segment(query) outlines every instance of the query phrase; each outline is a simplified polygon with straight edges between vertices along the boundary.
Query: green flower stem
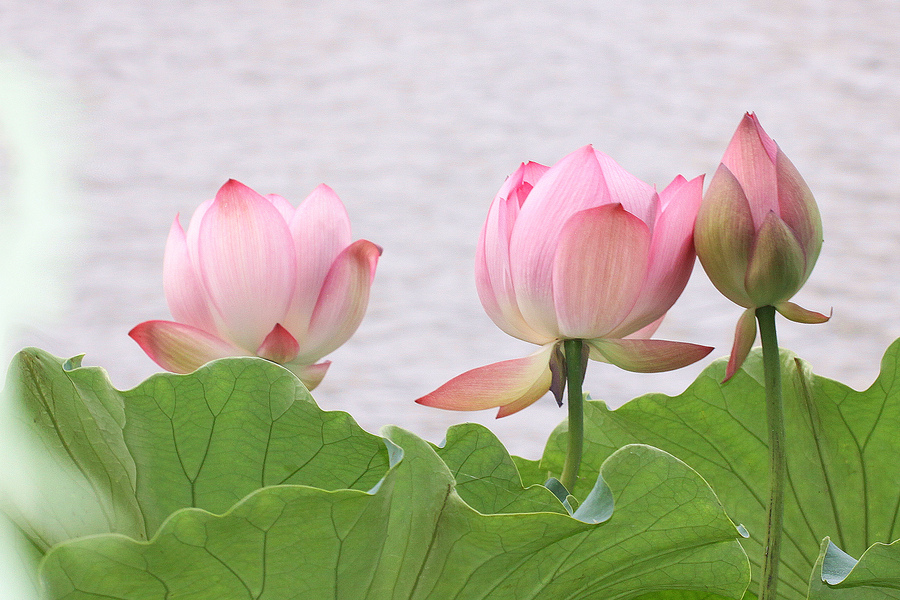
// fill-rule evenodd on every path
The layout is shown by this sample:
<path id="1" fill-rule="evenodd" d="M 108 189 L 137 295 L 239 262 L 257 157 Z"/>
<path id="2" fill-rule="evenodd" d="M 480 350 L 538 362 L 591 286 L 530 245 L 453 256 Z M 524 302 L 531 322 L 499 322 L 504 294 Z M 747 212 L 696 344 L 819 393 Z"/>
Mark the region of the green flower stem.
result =
<path id="1" fill-rule="evenodd" d="M 775 325 L 775 308 L 771 306 L 756 308 L 756 316 L 759 324 L 762 343 L 769 440 L 770 482 L 770 493 L 767 517 L 767 526 L 763 565 L 760 586 L 759 600 L 775 600 L 777 596 L 778 573 L 783 525 L 785 465 L 785 429 L 782 404 L 781 365 Z"/>
<path id="2" fill-rule="evenodd" d="M 564 350 L 566 362 L 566 373 L 568 393 L 568 434 L 566 458 L 561 478 L 561 482 L 569 492 L 573 492 L 577 480 L 582 458 L 583 446 L 584 419 L 583 400 L 583 382 L 585 370 L 584 343 L 581 339 L 573 339 L 564 341 Z"/>

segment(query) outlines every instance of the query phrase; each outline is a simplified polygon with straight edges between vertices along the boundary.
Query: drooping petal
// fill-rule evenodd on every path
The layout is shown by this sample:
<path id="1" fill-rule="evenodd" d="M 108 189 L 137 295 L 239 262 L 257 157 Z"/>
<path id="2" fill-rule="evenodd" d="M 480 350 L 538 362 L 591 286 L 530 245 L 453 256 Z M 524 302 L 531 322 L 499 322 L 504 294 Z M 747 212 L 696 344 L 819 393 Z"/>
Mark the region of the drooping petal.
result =
<path id="1" fill-rule="evenodd" d="M 556 253 L 553 272 L 553 296 L 561 337 L 586 339 L 603 337 L 616 328 L 632 310 L 643 283 L 647 270 L 651 237 L 649 229 L 641 220 L 627 211 L 619 204 L 609 204 L 579 212 L 572 216 L 561 233 Z"/>
<path id="2" fill-rule="evenodd" d="M 220 190 L 200 223 L 198 243 L 200 271 L 207 292 L 216 310 L 219 324 L 218 330 L 226 337 L 249 351 L 255 351 L 276 323 L 283 321 L 294 291 L 296 264 L 293 242 L 287 225 L 279 212 L 268 200 L 242 184 L 230 179 Z"/>
<path id="3" fill-rule="evenodd" d="M 300 347 L 296 339 L 280 324 L 276 324 L 272 330 L 266 337 L 260 346 L 256 349 L 256 355 L 276 363 L 283 364 L 290 362 L 295 359 L 299 351 Z"/>
<path id="4" fill-rule="evenodd" d="M 476 254 L 475 269 L 476 285 L 481 302 L 488 315 L 500 329 L 512 336 L 534 343 L 548 343 L 553 337 L 536 333 L 522 316 L 517 302 L 511 276 L 509 248 L 510 237 L 521 207 L 534 184 L 548 168 L 537 163 L 522 164 L 506 181 L 490 207 L 486 221 L 481 233 Z"/>
<path id="5" fill-rule="evenodd" d="M 779 211 L 775 159 L 777 146 L 762 129 L 754 114 L 746 113 L 736 131 L 722 160 L 740 184 L 749 203 L 753 217 L 753 221 L 757 228 L 761 225 L 769 211 Z"/>
<path id="6" fill-rule="evenodd" d="M 820 252 L 823 240 L 822 223 L 818 207 L 809 188 L 796 168 L 786 156 L 779 149 L 776 161 L 776 170 L 778 181 L 779 215 L 791 229 L 804 251 L 807 263 L 805 280 L 811 272 Z"/>
<path id="7" fill-rule="evenodd" d="M 648 271 L 636 303 L 631 312 L 619 328 L 608 337 L 626 337 L 635 330 L 655 321 L 668 311 L 683 291 L 690 277 L 695 261 L 693 237 L 694 225 L 702 198 L 703 176 L 699 176 L 688 182 L 679 175 L 660 195 L 663 209 L 655 228 L 650 246 Z"/>
<path id="8" fill-rule="evenodd" d="M 292 303 L 284 324 L 286 328 L 299 338 L 305 337 L 313 311 L 319 298 L 324 281 L 336 258 L 351 242 L 351 225 L 346 209 L 336 193 L 327 185 L 321 184 L 300 204 L 289 224 L 296 253 L 297 275 Z"/>
<path id="9" fill-rule="evenodd" d="M 315 389 L 322 381 L 332 361 L 322 361 L 324 362 L 309 365 L 294 363 L 290 363 L 283 365 L 294 373 L 303 383 L 309 391 Z"/>
<path id="10" fill-rule="evenodd" d="M 481 410 L 513 404 L 516 411 L 540 399 L 549 389 L 551 384 L 550 358 L 556 344 L 553 341 L 528 357 L 504 361 L 470 370 L 452 379 L 434 391 L 416 400 L 418 404 L 449 410 Z"/>
<path id="11" fill-rule="evenodd" d="M 714 348 L 690 343 L 651 339 L 591 339 L 586 342 L 611 363 L 627 371 L 650 373 L 674 370 L 696 362 L 710 353 Z"/>
<path id="12" fill-rule="evenodd" d="M 749 205 L 740 185 L 728 168 L 723 163 L 716 171 L 697 214 L 694 236 L 696 252 L 705 270 L 718 290 L 735 303 L 746 308 L 754 306 L 745 289 L 745 276 L 755 236 L 755 229 Z"/>
<path id="13" fill-rule="evenodd" d="M 776 310 L 786 318 L 794 322 L 809 324 L 818 324 L 826 322 L 831 319 L 831 313 L 827 316 L 823 314 L 803 308 L 796 304 L 791 302 L 785 301 L 775 305 Z"/>
<path id="14" fill-rule="evenodd" d="M 206 293 L 189 254 L 185 233 L 180 224 L 178 216 L 176 216 L 169 233 L 164 256 L 163 275 L 164 291 L 169 309 L 175 320 L 203 330 L 211 334 L 216 333 L 215 324 L 208 303 Z"/>
<path id="15" fill-rule="evenodd" d="M 177 373 L 189 373 L 212 360 L 232 356 L 247 356 L 249 353 L 226 341 L 192 326 L 174 322 L 157 320 L 140 323 L 128 333 L 141 347 L 149 357 L 166 370 Z"/>
<path id="16" fill-rule="evenodd" d="M 665 314 L 662 317 L 639 330 L 624 337 L 624 339 L 649 339 L 657 331 L 665 317 Z M 595 361 L 609 363 L 609 361 L 602 353 L 588 343 L 589 353 L 589 358 Z M 616 338 L 616 334 L 611 334 L 609 338 Z"/>
<path id="17" fill-rule="evenodd" d="M 726 371 L 726 376 L 723 383 L 731 378 L 743 364 L 751 350 L 756 337 L 757 328 L 756 324 L 754 308 L 748 308 L 742 314 L 737 323 L 734 340 Z"/>
<path id="18" fill-rule="evenodd" d="M 658 214 L 660 199 L 654 187 L 642 181 L 627 171 L 605 153 L 595 150 L 596 157 L 601 167 L 609 193 L 611 202 L 621 203 L 627 211 L 641 219 L 648 226 L 652 233 Z"/>
<path id="19" fill-rule="evenodd" d="M 300 353 L 296 359 L 301 362 L 311 363 L 334 350 L 345 342 L 357 329 L 364 315 L 368 303 L 370 288 L 381 251 L 380 247 L 367 240 L 358 240 L 341 252 L 335 260 L 323 283 L 319 297 L 312 314 L 307 335 L 301 342 Z"/>
<path id="20" fill-rule="evenodd" d="M 610 198 L 603 174 L 592 146 L 586 146 L 565 157 L 545 173 L 535 185 L 521 209 L 510 239 L 510 265 L 517 302 L 524 320 L 542 336 L 557 337 L 558 332 L 553 301 L 552 275 L 558 237 L 568 219 L 574 214 L 582 210 L 610 203 Z"/>
<path id="21" fill-rule="evenodd" d="M 758 233 L 746 274 L 745 285 L 748 295 L 757 307 L 775 304 L 788 299 L 796 293 L 805 281 L 806 273 L 806 260 L 802 249 L 790 228 L 773 212 L 764 221 Z"/>

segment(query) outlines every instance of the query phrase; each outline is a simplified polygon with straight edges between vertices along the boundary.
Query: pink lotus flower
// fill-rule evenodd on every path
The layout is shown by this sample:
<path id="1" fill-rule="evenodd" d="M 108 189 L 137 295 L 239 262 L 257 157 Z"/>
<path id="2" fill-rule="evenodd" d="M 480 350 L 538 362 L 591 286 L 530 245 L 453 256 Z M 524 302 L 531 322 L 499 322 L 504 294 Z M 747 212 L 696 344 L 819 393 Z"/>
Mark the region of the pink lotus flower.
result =
<path id="1" fill-rule="evenodd" d="M 741 365 L 752 347 L 756 335 L 755 308 L 772 305 L 786 318 L 797 322 L 816 323 L 827 321 L 829 317 L 800 307 L 788 301 L 802 286 L 811 274 L 822 245 L 822 227 L 820 215 L 811 191 L 792 163 L 762 128 L 754 114 L 748 112 L 741 121 L 709 186 L 698 214 L 694 233 L 697 254 L 711 281 L 729 299 L 747 309 L 739 320 L 726 378 L 730 378 Z"/>
<path id="2" fill-rule="evenodd" d="M 147 321 L 136 326 L 129 334 L 163 369 L 178 373 L 189 373 L 212 359 L 233 356 L 258 356 L 281 364 L 296 374 L 310 390 L 322 380 L 331 361 L 315 362 L 340 346 L 355 332 L 363 317 L 381 248 L 366 240 L 351 241 L 350 222 L 343 204 L 330 187 L 320 184 L 297 209 L 278 195 L 263 196 L 234 180 L 229 180 L 218 192 L 214 200 L 206 201 L 194 212 L 186 234 L 176 217 L 169 234 L 164 261 L 164 290 L 174 321 Z"/>
<path id="3" fill-rule="evenodd" d="M 507 334 L 541 346 L 534 355 L 481 367 L 464 373 L 416 402 L 450 410 L 479 410 L 500 406 L 498 417 L 509 415 L 531 404 L 552 388 L 559 402 L 562 391 L 562 340 L 585 339 L 592 359 L 609 362 L 627 370 L 643 372 L 667 371 L 695 362 L 710 352 L 712 348 L 684 343 L 648 339 L 687 284 L 694 263 L 693 228 L 702 193 L 702 176 L 688 182 L 680 175 L 660 193 L 628 173 L 606 155 L 587 146 L 572 153 L 551 168 L 535 163 L 523 164 L 504 184 L 491 206 L 480 240 L 476 260 L 476 282 L 480 298 L 490 318 Z"/>

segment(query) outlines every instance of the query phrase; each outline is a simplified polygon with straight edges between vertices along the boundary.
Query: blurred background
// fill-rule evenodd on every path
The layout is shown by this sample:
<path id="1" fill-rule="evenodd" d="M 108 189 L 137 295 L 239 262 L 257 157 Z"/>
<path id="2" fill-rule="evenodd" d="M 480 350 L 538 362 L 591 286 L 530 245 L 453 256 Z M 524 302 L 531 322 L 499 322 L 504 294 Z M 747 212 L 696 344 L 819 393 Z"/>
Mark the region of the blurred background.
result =
<path id="1" fill-rule="evenodd" d="M 507 175 L 526 159 L 549 164 L 589 142 L 640 178 L 662 188 L 676 175 L 712 175 L 744 111 L 753 111 L 806 178 L 821 207 L 826 237 L 818 266 L 796 301 L 809 309 L 835 313 L 831 323 L 812 327 L 780 320 L 780 342 L 811 362 L 816 372 L 862 389 L 874 380 L 883 351 L 900 333 L 900 15 L 896 0 L 761 0 L 709 1 L 451 0 L 358 2 L 330 0 L 119 0 L 0 0 L 0 61 L 36 78 L 19 96 L 0 133 L 0 224 L 4 224 L 6 322 L 15 321 L 3 349 L 3 368 L 16 348 L 33 344 L 62 357 L 85 353 L 84 364 L 103 366 L 117 388 L 130 388 L 159 369 L 126 334 L 139 321 L 169 317 L 162 288 L 163 247 L 176 212 L 183 222 L 229 178 L 298 203 L 321 181 L 333 187 L 349 209 L 355 236 L 384 246 L 367 317 L 354 337 L 329 357 L 334 363 L 314 397 L 323 408 L 349 411 L 370 432 L 394 422 L 438 443 L 450 424 L 473 419 L 490 425 L 515 453 L 536 458 L 549 431 L 566 415 L 549 396 L 517 415 L 494 421 L 494 412 L 454 413 L 420 407 L 412 401 L 469 368 L 527 355 L 535 348 L 501 333 L 484 314 L 474 287 L 473 256 L 487 208 Z M 596 362 L 589 366 L 586 388 L 615 407 L 646 392 L 680 393 L 712 359 L 727 355 L 740 309 L 715 292 L 698 265 L 683 298 L 674 306 L 657 337 L 717 346 L 710 358 L 675 373 L 636 376 Z M 78 236 L 60 231 L 58 223 L 79 223 Z M 9 71 L 0 88 L 12 95 Z"/>

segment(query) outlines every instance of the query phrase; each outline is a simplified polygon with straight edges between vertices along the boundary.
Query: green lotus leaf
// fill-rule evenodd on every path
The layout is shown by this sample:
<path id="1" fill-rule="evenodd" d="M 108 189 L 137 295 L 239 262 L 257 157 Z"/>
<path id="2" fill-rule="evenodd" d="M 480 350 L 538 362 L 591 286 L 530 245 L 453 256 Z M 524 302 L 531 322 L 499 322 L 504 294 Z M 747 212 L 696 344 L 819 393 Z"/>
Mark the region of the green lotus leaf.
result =
<path id="1" fill-rule="evenodd" d="M 601 465 L 602 480 L 615 497 L 615 511 L 608 521 L 593 525 L 560 513 L 481 514 L 461 499 L 453 473 L 428 443 L 403 430 L 391 427 L 384 432 L 389 443 L 403 452 L 374 491 L 322 489 L 285 484 L 259 489 L 220 516 L 196 508 L 175 511 L 149 543 L 109 534 L 74 540 L 55 546 L 44 559 L 41 572 L 48 598 L 73 600 L 178 598 L 185 600 L 232 598 L 499 600 L 579 598 L 698 600 L 714 597 L 739 598 L 749 578 L 747 559 L 736 538 L 738 533 L 707 484 L 692 469 L 665 452 L 640 444 L 622 448 Z M 470 471 L 482 471 L 483 465 L 473 464 Z"/>
<path id="2" fill-rule="evenodd" d="M 785 600 L 806 600 L 810 576 L 819 557 L 821 540 L 828 537 L 848 553 L 858 557 L 874 543 L 889 543 L 900 538 L 900 471 L 894 467 L 900 452 L 900 370 L 900 340 L 885 353 L 880 376 L 868 390 L 856 391 L 835 381 L 813 375 L 808 365 L 786 350 L 781 353 L 786 431 L 787 473 L 779 596 Z M 742 369 L 729 381 L 723 384 L 726 362 L 716 360 L 683 394 L 673 397 L 657 394 L 646 395 L 611 411 L 603 402 L 586 402 L 584 475 L 576 489 L 576 496 L 583 497 L 604 460 L 623 445 L 638 442 L 654 445 L 689 463 L 710 483 L 733 520 L 744 525 L 751 536 L 742 542 L 750 558 L 754 576 L 751 592 L 756 591 L 762 558 L 768 488 L 767 435 L 762 361 L 759 350 L 753 351 Z M 520 465 L 524 473 L 560 473 L 564 458 L 567 429 L 563 423 L 551 436 L 540 465 Z"/>
<path id="3" fill-rule="evenodd" d="M 156 374 L 128 392 L 114 389 L 103 369 L 80 367 L 80 359 L 63 360 L 36 349 L 26 349 L 16 356 L 9 371 L 6 392 L 13 392 L 21 423 L 34 447 L 33 455 L 54 469 L 37 469 L 32 486 L 37 492 L 27 506 L 7 506 L 7 511 L 26 536 L 42 551 L 73 537 L 114 531 L 137 539 L 148 539 L 171 513 L 190 506 L 221 513 L 259 487 L 293 483 L 327 489 L 371 489 L 388 469 L 388 453 L 381 438 L 363 431 L 347 413 L 321 411 L 295 375 L 275 364 L 255 357 L 217 360 L 189 375 Z"/>
<path id="4" fill-rule="evenodd" d="M 809 600 L 887 600 L 900 598 L 900 540 L 887 544 L 877 543 L 866 550 L 858 562 L 839 548 L 827 537 L 822 544 L 810 583 Z"/>

